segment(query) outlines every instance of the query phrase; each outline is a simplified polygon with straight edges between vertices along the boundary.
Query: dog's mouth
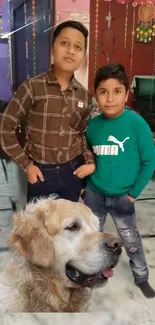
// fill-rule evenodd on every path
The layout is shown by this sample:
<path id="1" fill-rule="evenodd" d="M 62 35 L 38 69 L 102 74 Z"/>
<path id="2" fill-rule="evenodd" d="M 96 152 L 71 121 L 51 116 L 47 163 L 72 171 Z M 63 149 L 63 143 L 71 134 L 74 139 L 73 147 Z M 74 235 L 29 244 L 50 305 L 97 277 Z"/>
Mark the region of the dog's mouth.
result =
<path id="1" fill-rule="evenodd" d="M 100 286 L 106 282 L 107 282 L 108 278 L 112 277 L 113 275 L 113 270 L 112 270 L 116 265 L 118 263 L 116 263 L 112 265 L 108 268 L 104 269 L 104 270 L 99 272 L 95 274 L 89 275 L 83 273 L 79 270 L 68 263 L 66 266 L 66 276 L 73 282 L 80 285 L 92 287 L 95 286 Z"/>

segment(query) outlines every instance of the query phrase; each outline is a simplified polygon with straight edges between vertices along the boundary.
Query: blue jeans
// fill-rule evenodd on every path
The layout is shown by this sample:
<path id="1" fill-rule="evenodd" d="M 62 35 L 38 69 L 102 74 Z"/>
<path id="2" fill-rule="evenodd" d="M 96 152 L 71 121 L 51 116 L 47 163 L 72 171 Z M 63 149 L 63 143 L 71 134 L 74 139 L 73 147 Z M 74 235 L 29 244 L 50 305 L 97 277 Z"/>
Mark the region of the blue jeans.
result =
<path id="1" fill-rule="evenodd" d="M 73 171 L 85 163 L 82 154 L 71 160 L 71 161 L 57 165 L 53 164 L 42 164 L 35 162 L 34 163 L 41 171 L 44 177 L 44 181 L 42 182 L 39 180 L 33 184 L 28 183 L 27 194 L 27 202 L 39 198 L 44 197 L 48 197 L 52 194 L 58 194 L 59 198 L 67 199 L 75 202 L 79 200 L 81 189 L 85 188 L 85 181 L 79 178 L 73 174 Z"/>
<path id="2" fill-rule="evenodd" d="M 135 210 L 134 202 L 133 204 L 128 198 L 128 195 L 120 196 L 105 196 L 104 194 L 95 192 L 89 188 L 87 186 L 82 196 L 85 204 L 98 216 L 99 220 L 99 229 L 102 233 L 108 212 L 111 215 L 116 227 L 118 233 L 123 242 L 126 252 L 130 260 L 130 265 L 136 285 L 148 280 L 148 270 L 144 254 L 141 238 L 139 232 L 137 228 Z"/>

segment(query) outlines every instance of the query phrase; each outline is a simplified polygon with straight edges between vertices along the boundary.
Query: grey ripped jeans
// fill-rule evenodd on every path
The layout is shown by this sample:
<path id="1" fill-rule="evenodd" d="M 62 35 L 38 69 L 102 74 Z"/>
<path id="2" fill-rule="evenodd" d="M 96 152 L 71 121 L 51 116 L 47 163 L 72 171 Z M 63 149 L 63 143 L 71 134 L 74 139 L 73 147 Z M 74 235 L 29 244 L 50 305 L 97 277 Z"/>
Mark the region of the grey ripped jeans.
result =
<path id="1" fill-rule="evenodd" d="M 87 187 L 83 194 L 83 199 L 85 204 L 90 207 L 93 212 L 97 215 L 99 219 L 100 231 L 103 231 L 104 226 L 106 219 L 107 213 L 110 214 L 115 224 L 118 233 L 123 242 L 126 252 L 130 260 L 130 265 L 133 275 L 135 283 L 138 284 L 148 280 L 148 270 L 144 254 L 141 238 L 139 232 L 137 228 L 135 210 L 134 202 L 133 204 L 128 198 L 128 195 L 120 196 L 105 196 L 104 194 L 95 192 Z"/>

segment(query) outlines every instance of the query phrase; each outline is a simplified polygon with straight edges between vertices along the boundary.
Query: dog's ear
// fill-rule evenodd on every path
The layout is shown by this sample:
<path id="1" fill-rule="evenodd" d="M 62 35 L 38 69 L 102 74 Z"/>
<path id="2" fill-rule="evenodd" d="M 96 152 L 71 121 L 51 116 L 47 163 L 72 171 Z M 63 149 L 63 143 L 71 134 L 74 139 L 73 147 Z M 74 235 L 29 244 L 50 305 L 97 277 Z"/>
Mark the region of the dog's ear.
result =
<path id="1" fill-rule="evenodd" d="M 54 257 L 53 238 L 51 234 L 49 234 L 45 225 L 45 221 L 47 217 L 46 213 L 47 209 L 34 204 L 28 204 L 25 210 L 18 211 L 13 217 L 13 230 L 10 236 L 9 241 L 14 250 L 23 255 L 29 260 L 33 263 L 41 266 L 46 267 L 53 265 Z M 54 211 L 54 206 L 52 212 L 52 207 L 50 203 L 51 212 L 50 212 L 51 216 Z M 48 213 L 49 215 L 49 208 Z"/>

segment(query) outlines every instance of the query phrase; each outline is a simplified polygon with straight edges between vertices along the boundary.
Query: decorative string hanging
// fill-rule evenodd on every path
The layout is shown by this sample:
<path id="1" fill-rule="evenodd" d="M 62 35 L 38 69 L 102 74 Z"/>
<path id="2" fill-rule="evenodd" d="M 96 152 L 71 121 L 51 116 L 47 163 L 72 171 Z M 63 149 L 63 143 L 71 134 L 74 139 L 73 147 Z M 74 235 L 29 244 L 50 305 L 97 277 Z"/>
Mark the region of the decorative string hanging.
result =
<path id="1" fill-rule="evenodd" d="M 106 63 L 108 64 L 110 59 L 113 55 L 115 51 L 115 35 L 112 29 L 112 10 L 112 1 L 109 1 L 108 16 L 106 16 L 106 20 L 108 24 L 107 28 L 105 29 L 103 29 L 102 35 L 101 46 L 101 50 L 104 55 L 106 58 Z"/>
<path id="2" fill-rule="evenodd" d="M 127 42 L 128 28 L 128 24 L 129 10 L 129 6 L 127 2 L 126 6 L 125 19 L 125 30 L 124 45 L 124 49 L 128 48 L 127 47 Z"/>
<path id="3" fill-rule="evenodd" d="M 131 46 L 130 61 L 130 80 L 132 77 L 132 73 L 133 63 L 134 47 L 134 40 L 135 30 L 135 26 L 136 10 L 137 3 L 135 0 L 132 4 L 133 8 L 133 12 L 132 25 L 132 39 Z"/>
<path id="4" fill-rule="evenodd" d="M 9 93 L 9 96 L 12 97 L 13 89 L 13 76 L 12 65 L 13 67 L 12 60 L 12 44 L 11 35 L 9 35 L 8 38 L 8 58 L 7 56 L 8 64 L 8 70 L 7 79 L 9 80 L 10 86 L 9 91 L 10 89 Z M 10 0 L 7 0 L 8 18 L 8 26 L 10 26 Z"/>
<path id="5" fill-rule="evenodd" d="M 26 36 L 25 46 L 25 50 L 26 64 L 26 75 L 28 79 L 29 77 L 29 63 L 28 65 L 29 56 L 28 41 Z M 26 27 L 27 24 L 27 5 L 26 0 L 24 0 L 24 23 Z M 27 29 L 25 29 L 25 33 L 27 34 Z"/>
<path id="6" fill-rule="evenodd" d="M 32 22 L 33 20 L 32 27 L 32 32 L 33 48 L 33 74 L 35 77 L 36 73 L 36 21 L 35 23 L 36 19 L 36 1 L 34 0 L 32 0 Z"/>
<path id="7" fill-rule="evenodd" d="M 96 0 L 95 7 L 95 53 L 94 57 L 95 55 L 94 60 L 94 76 L 95 76 L 98 66 L 98 31 L 99 15 L 99 0 Z"/>

